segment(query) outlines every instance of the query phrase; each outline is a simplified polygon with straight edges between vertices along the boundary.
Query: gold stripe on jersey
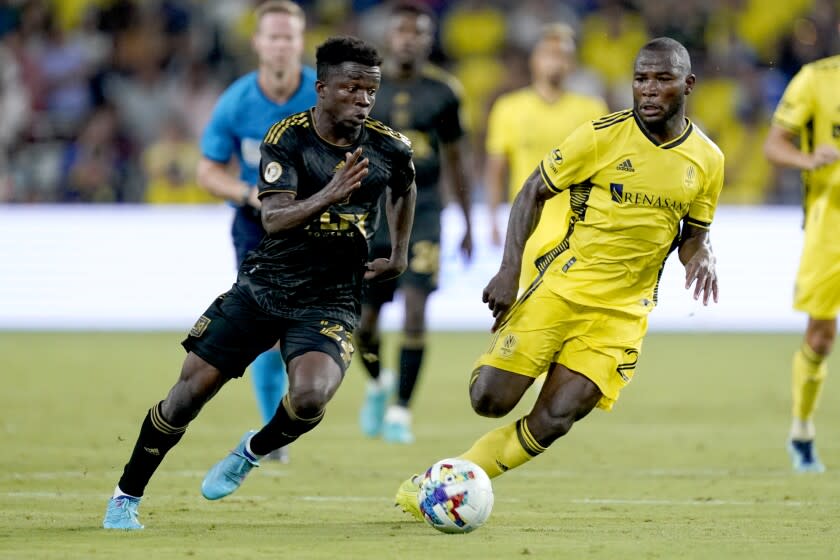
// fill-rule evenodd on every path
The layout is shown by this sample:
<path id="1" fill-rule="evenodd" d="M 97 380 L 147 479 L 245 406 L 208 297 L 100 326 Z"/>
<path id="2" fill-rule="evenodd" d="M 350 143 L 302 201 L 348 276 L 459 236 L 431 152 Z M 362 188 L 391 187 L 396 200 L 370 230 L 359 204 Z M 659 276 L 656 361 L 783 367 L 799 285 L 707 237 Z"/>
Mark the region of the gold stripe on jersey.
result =
<path id="1" fill-rule="evenodd" d="M 308 112 L 303 112 L 288 117 L 274 124 L 267 133 L 264 139 L 264 143 L 269 144 L 276 144 L 284 132 L 291 127 L 298 126 L 308 127 Z"/>
<path id="2" fill-rule="evenodd" d="M 712 223 L 694 219 L 689 216 L 685 218 L 685 223 L 694 227 L 709 230 Z"/>
<path id="3" fill-rule="evenodd" d="M 633 110 L 625 110 L 616 112 L 601 118 L 597 120 L 593 121 L 593 125 L 596 130 L 607 128 L 613 125 L 624 121 L 633 116 Z"/>
<path id="4" fill-rule="evenodd" d="M 377 120 L 368 117 L 365 121 L 366 127 L 383 134 L 389 136 L 402 142 L 409 147 L 411 147 L 411 142 L 406 136 Z"/>

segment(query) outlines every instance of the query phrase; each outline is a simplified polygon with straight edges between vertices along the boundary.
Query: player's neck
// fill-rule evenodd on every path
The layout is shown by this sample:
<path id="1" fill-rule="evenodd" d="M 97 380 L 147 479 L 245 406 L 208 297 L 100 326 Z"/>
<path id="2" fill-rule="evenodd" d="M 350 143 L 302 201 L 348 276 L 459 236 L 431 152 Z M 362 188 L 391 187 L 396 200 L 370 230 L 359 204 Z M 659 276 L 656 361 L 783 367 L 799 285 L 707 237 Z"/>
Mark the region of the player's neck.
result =
<path id="1" fill-rule="evenodd" d="M 316 105 L 312 112 L 313 124 L 317 135 L 323 140 L 331 144 L 338 146 L 351 146 L 357 141 L 361 133 L 361 127 L 355 128 L 350 128 L 342 126 L 318 105 Z"/>
<path id="2" fill-rule="evenodd" d="M 394 59 L 387 59 L 383 64 L 382 70 L 384 75 L 391 79 L 398 80 L 410 80 L 416 78 L 420 73 L 424 62 L 417 61 L 410 63 L 401 63 Z"/>
<path id="3" fill-rule="evenodd" d="M 300 67 L 297 65 L 293 65 L 281 73 L 262 67 L 258 70 L 258 84 L 264 95 L 272 101 L 279 104 L 286 103 L 294 94 L 297 90 L 300 84 Z"/>
<path id="4" fill-rule="evenodd" d="M 681 136 L 688 124 L 684 110 L 679 112 L 668 119 L 659 123 L 645 123 L 642 119 L 637 117 L 638 125 L 643 128 L 647 135 L 661 145 L 669 142 Z"/>
<path id="5" fill-rule="evenodd" d="M 565 89 L 562 83 L 558 84 L 553 84 L 550 82 L 543 80 L 538 80 L 533 82 L 532 87 L 539 97 L 548 103 L 552 103 L 558 100 L 565 93 Z"/>

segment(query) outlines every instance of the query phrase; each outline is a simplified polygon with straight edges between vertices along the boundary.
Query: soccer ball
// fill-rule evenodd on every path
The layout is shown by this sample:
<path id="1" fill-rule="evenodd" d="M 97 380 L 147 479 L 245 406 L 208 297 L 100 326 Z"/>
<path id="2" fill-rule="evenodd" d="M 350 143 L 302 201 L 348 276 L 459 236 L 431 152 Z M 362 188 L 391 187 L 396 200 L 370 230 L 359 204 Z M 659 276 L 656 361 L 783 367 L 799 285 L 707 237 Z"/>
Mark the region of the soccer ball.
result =
<path id="1" fill-rule="evenodd" d="M 494 501 L 493 491 L 489 477 L 478 465 L 460 458 L 450 458 L 438 461 L 428 469 L 422 478 L 418 498 L 419 508 L 428 524 L 443 533 L 468 533 L 483 525 L 489 517 Z"/>

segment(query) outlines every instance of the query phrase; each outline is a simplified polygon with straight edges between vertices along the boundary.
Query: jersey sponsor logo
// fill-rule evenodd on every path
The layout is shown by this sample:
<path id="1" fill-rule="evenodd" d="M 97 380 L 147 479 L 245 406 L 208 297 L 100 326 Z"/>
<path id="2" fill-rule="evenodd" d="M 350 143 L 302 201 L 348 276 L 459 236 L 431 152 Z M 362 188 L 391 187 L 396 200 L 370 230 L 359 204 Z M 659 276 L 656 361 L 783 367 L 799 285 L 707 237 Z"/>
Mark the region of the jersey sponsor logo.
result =
<path id="1" fill-rule="evenodd" d="M 623 381 L 629 382 L 635 369 L 638 359 L 639 350 L 633 349 L 625 349 L 624 353 L 629 360 L 617 366 L 616 371 Z"/>
<path id="2" fill-rule="evenodd" d="M 518 338 L 512 334 L 507 334 L 502 341 L 502 345 L 499 349 L 499 353 L 502 357 L 506 358 L 510 357 L 513 353 L 518 343 Z"/>
<path id="3" fill-rule="evenodd" d="M 657 208 L 668 208 L 676 211 L 683 215 L 687 213 L 689 209 L 689 203 L 658 195 L 625 190 L 623 184 L 611 183 L 610 188 L 611 199 L 616 203 L 623 206 L 635 206 Z"/>
<path id="4" fill-rule="evenodd" d="M 274 183 L 279 180 L 282 174 L 282 167 L 279 163 L 275 161 L 270 161 L 265 167 L 263 174 L 263 178 L 266 183 Z"/>
<path id="5" fill-rule="evenodd" d="M 196 322 L 190 331 L 189 335 L 196 338 L 199 338 L 203 335 L 211 321 L 212 320 L 202 315 Z"/>
<path id="6" fill-rule="evenodd" d="M 636 172 L 632 164 L 630 158 L 623 160 L 623 161 L 617 165 L 615 169 L 620 171 L 627 172 Z"/>
<path id="7" fill-rule="evenodd" d="M 333 174 L 335 174 L 336 173 L 346 165 L 346 160 L 342 160 L 337 163 L 333 169 Z"/>

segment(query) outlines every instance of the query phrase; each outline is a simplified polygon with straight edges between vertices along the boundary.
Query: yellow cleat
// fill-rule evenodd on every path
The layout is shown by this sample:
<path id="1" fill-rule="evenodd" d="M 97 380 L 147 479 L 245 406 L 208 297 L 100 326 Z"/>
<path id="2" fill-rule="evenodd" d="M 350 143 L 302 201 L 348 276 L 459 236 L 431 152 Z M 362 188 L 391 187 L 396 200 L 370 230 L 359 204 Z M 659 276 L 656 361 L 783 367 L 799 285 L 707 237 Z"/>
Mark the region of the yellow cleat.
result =
<path id="1" fill-rule="evenodd" d="M 418 493 L 420 486 L 420 475 L 415 475 L 404 481 L 400 486 L 395 497 L 395 507 L 399 507 L 402 511 L 410 514 L 416 519 L 420 521 L 425 520 L 419 508 L 418 499 Z"/>

